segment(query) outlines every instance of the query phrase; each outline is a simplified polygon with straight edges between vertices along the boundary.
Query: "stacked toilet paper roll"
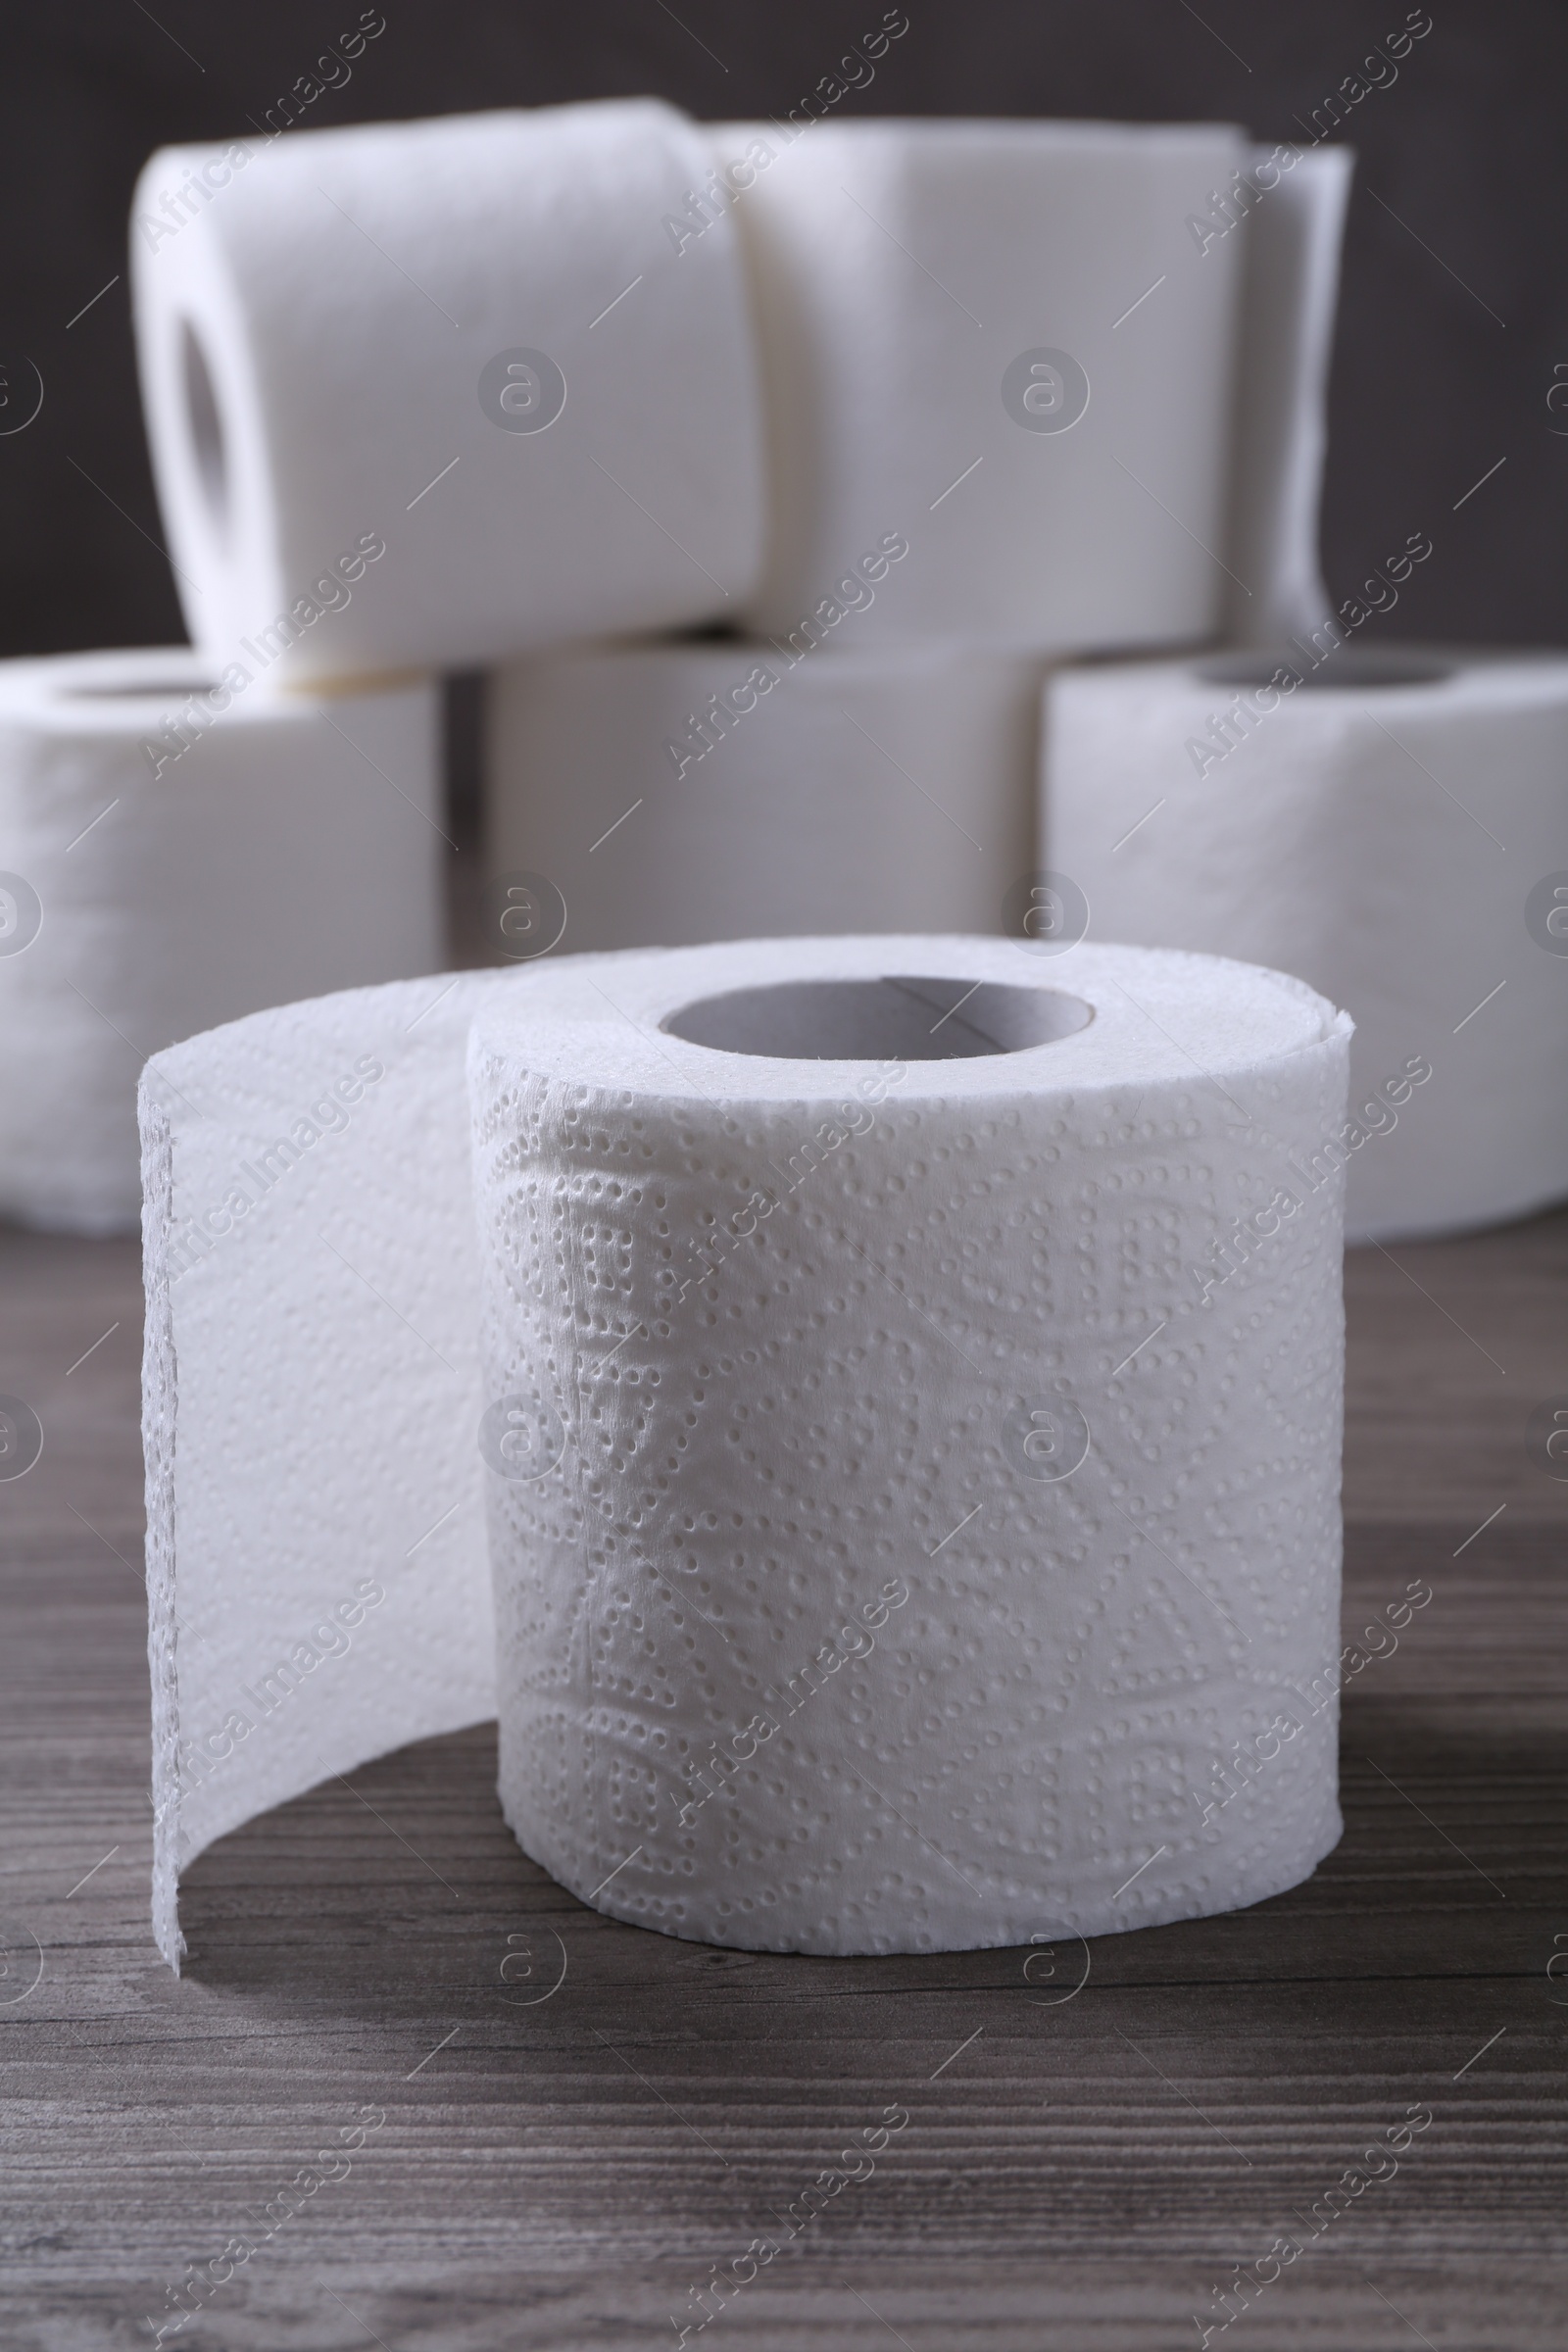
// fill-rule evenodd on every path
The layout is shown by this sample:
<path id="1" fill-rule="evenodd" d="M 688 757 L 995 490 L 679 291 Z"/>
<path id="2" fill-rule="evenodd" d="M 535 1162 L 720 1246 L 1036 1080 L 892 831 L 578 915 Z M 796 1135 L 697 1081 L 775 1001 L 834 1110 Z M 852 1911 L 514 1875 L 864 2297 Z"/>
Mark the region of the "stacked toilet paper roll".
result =
<path id="1" fill-rule="evenodd" d="M 760 560 L 762 487 L 757 381 L 745 288 L 732 224 L 720 220 L 690 251 L 678 251 L 662 225 L 709 168 L 697 127 L 659 101 L 637 100 L 371 125 L 156 153 L 135 195 L 130 247 L 143 393 L 161 505 L 192 638 L 222 657 L 246 643 L 292 679 L 474 664 L 584 633 L 668 626 L 734 610 Z"/>
<path id="2" fill-rule="evenodd" d="M 199 1028 L 317 989 L 426 970 L 440 959 L 442 879 L 436 698 L 415 685 L 375 694 L 282 698 L 237 669 L 218 675 L 186 647 L 66 657 L 0 664 L 0 1213 L 37 1225 L 93 1233 L 133 1228 L 139 1212 L 135 1082 L 143 1056 Z"/>
<path id="3" fill-rule="evenodd" d="M 503 1802 L 520 1840 L 573 1891 L 618 1917 L 744 1947 L 843 1952 L 984 1945 L 1149 1924 L 1252 1902 L 1304 1877 L 1335 1840 L 1341 1179 L 1295 1187 L 1288 1171 L 1343 1121 L 1347 1021 L 1298 981 L 1201 957 L 1080 947 L 1057 957 L 993 940 L 927 937 L 779 942 L 597 956 L 364 992 L 264 1013 L 158 1055 L 143 1087 L 148 1298 L 146 1414 L 160 1947 L 178 1965 L 177 1872 L 225 1828 L 372 1754 L 501 1710 Z M 1273 1218 L 1225 1281 L 1206 1271 L 1215 1238 Z M 294 1113 L 336 1099 L 343 1113 L 289 1154 Z"/>
<path id="4" fill-rule="evenodd" d="M 799 644 L 717 639 L 681 645 L 588 648 L 519 663 L 492 678 L 488 712 L 489 859 L 499 899 L 517 873 L 543 876 L 562 901 L 562 944 L 569 950 L 698 943 L 706 939 L 820 930 L 1001 930 L 1005 893 L 1032 862 L 1041 662 L 1033 658 L 952 646 L 827 655 Z M 888 554 L 871 551 L 871 574 L 840 582 L 848 632 L 875 602 L 893 569 Z"/>
<path id="5" fill-rule="evenodd" d="M 1221 617 L 1242 644 L 1319 624 L 1327 609 L 1315 550 L 1326 378 L 1350 156 L 1249 149 L 1221 130 L 900 122 L 818 126 L 809 140 L 787 125 L 717 125 L 703 201 L 669 227 L 684 253 L 731 212 L 752 263 L 771 418 L 771 562 L 749 617 L 765 635 L 657 648 L 587 648 L 524 661 L 494 679 L 488 737 L 489 861 L 499 904 L 510 876 L 531 875 L 554 895 L 568 951 L 796 930 L 1002 927 L 1005 890 L 1034 861 L 1034 713 L 1023 709 L 1052 643 L 1200 636 Z M 1091 406 L 1079 417 L 1054 407 L 1052 362 L 1009 394 L 990 378 L 1049 327 L 1093 359 Z M 950 499 L 923 476 L 967 431 L 978 454 Z M 1124 317 L 1105 313 L 1106 288 L 1136 278 L 1149 295 Z M 890 402 L 886 387 L 919 381 L 921 400 Z"/>
<path id="6" fill-rule="evenodd" d="M 1323 1149 L 1348 1163 L 1348 1230 L 1377 1238 L 1463 1229 L 1528 1213 L 1568 1191 L 1568 660 L 1556 655 L 1405 647 L 1378 655 L 1326 631 L 1277 657 L 1093 666 L 1059 672 L 1048 688 L 1044 763 L 1046 854 L 1088 897 L 1093 935 L 1256 958 L 1298 974 L 1348 1008 L 1355 1022 L 1349 1121 Z M 1423 550 L 1419 542 L 1374 585 L 1389 603 Z"/>
<path id="7" fill-rule="evenodd" d="M 768 557 L 745 616 L 757 634 L 783 634 L 808 615 L 860 547 L 895 529 L 909 538 L 912 559 L 860 633 L 866 646 L 941 637 L 1039 649 L 1200 640 L 1217 625 L 1224 576 L 1214 556 L 1225 526 L 1228 431 L 1245 235 L 1216 238 L 1205 252 L 1187 226 L 1248 156 L 1244 135 L 1229 126 L 896 120 L 817 124 L 796 137 L 767 122 L 715 125 L 710 138 L 750 261 L 766 386 L 771 495 Z"/>

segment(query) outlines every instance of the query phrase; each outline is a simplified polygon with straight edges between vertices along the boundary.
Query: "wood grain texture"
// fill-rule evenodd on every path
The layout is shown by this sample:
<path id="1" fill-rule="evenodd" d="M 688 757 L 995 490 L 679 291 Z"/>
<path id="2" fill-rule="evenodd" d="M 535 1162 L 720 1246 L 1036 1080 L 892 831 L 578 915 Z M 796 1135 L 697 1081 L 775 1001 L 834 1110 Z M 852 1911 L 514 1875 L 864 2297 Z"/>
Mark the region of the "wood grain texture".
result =
<path id="1" fill-rule="evenodd" d="M 582 1908 L 519 1854 L 496 1809 L 491 1730 L 424 1742 L 314 1792 L 220 1841 L 187 1879 L 188 1975 L 176 1983 L 153 1952 L 137 1397 L 139 1300 L 135 1248 L 0 1233 L 0 1388 L 31 1401 L 47 1431 L 43 1460 L 0 1494 L 4 1569 L 5 1921 L 3 2341 L 21 2352 L 108 2352 L 149 2343 L 187 2266 L 219 2253 L 367 2106 L 386 2120 L 172 2338 L 198 2352 L 524 2352 L 673 2345 L 712 2266 L 744 2253 L 861 2128 L 898 2106 L 909 2124 L 691 2343 L 879 2352 L 1166 2352 L 1219 2317 L 1210 2291 L 1262 2256 L 1408 2107 L 1430 2107 L 1433 2124 L 1216 2341 L 1244 2346 L 1541 2348 L 1568 2342 L 1567 1986 L 1545 1973 L 1568 1939 L 1562 1695 L 1568 1491 L 1531 1463 L 1523 1431 L 1532 1405 L 1568 1386 L 1568 1215 L 1468 1240 L 1351 1256 L 1347 1638 L 1420 1579 L 1434 1597 L 1345 1696 L 1345 1841 L 1302 1888 L 1242 1914 L 1057 1948 L 1056 1978 L 1025 1981 L 1022 1951 L 845 1961 L 718 1953 L 617 1925 Z"/>

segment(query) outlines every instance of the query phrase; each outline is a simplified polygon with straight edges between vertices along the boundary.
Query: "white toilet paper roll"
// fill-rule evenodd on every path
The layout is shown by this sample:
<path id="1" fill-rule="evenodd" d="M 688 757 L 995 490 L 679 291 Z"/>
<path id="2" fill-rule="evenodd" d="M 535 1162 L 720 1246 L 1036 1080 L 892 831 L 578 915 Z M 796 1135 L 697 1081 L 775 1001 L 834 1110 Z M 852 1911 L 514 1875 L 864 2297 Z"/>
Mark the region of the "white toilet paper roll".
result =
<path id="1" fill-rule="evenodd" d="M 1332 611 L 1318 557 L 1319 511 L 1327 438 L 1326 405 L 1339 289 L 1341 248 L 1354 156 L 1343 146 L 1304 151 L 1279 147 L 1252 151 L 1245 178 L 1245 267 L 1227 538 L 1226 638 L 1235 645 L 1271 647 L 1319 627 Z M 1211 240 L 1236 233 L 1211 215 L 1199 232 Z"/>
<path id="2" fill-rule="evenodd" d="M 719 639 L 685 645 L 593 649 L 537 657 L 492 678 L 488 721 L 488 856 L 498 894 L 516 871 L 545 875 L 563 897 L 567 950 L 691 944 L 710 938 L 850 930 L 1002 930 L 1005 892 L 1033 864 L 1041 663 L 1034 658 L 945 647 L 806 657 L 810 645 Z M 845 590 L 847 636 L 892 587 L 897 559 L 866 550 L 871 573 Z"/>
<path id="3" fill-rule="evenodd" d="M 1461 1229 L 1527 1213 L 1568 1194 L 1568 660 L 1556 655 L 1398 647 L 1382 656 L 1348 644 L 1324 654 L 1327 633 L 1279 657 L 1089 667 L 1057 673 L 1047 694 L 1045 855 L 1087 894 L 1094 934 L 1255 958 L 1297 973 L 1348 1008 L 1355 1022 L 1349 1124 L 1331 1150 L 1348 1160 L 1348 1230 L 1379 1238 Z"/>
<path id="4" fill-rule="evenodd" d="M 735 1944 L 842 1951 L 985 1944 L 1140 1925 L 1255 1900 L 1300 1879 L 1334 1841 L 1341 1351 L 1339 1180 L 1295 1188 L 1289 1170 L 1342 1118 L 1347 1022 L 1298 982 L 1212 960 L 1081 947 L 1055 957 L 1004 941 L 906 936 L 575 957 L 288 1006 L 171 1050 L 144 1088 L 149 1304 L 146 1405 L 160 1946 L 177 1960 L 177 1870 L 223 1829 L 378 1752 L 491 1712 L 498 1694 L 479 1502 L 488 1488 L 500 1647 L 504 1802 L 522 1841 L 576 1892 L 626 1919 Z M 1227 1281 L 1204 1272 L 1214 1238 L 1250 1219 L 1254 1243 Z M 470 1175 L 462 1065 L 469 1027 L 477 1157 Z M 314 1104 L 317 1140 L 279 1150 Z"/>
<path id="5" fill-rule="evenodd" d="M 90 1233 L 134 1228 L 139 1211 L 135 1087 L 140 1060 L 177 1037 L 299 993 L 427 970 L 441 958 L 443 879 L 437 698 L 427 685 L 338 697 L 277 696 L 237 669 L 219 674 L 186 647 L 69 656 L 0 664 L 0 1212 L 39 1225 Z"/>
<path id="6" fill-rule="evenodd" d="M 1044 648 L 1201 639 L 1219 621 L 1235 330 L 1244 236 L 1216 240 L 1205 253 L 1188 225 L 1248 154 L 1241 133 L 1221 125 L 892 121 L 817 124 L 796 135 L 769 122 L 715 124 L 710 136 L 751 260 L 767 394 L 772 493 L 769 555 L 745 619 L 759 634 L 780 634 L 808 622 L 862 547 L 895 530 L 908 537 L 911 558 L 864 624 L 863 643 L 941 637 Z"/>
<path id="7" fill-rule="evenodd" d="M 758 564 L 762 485 L 754 358 L 736 237 L 723 220 L 692 251 L 679 252 L 662 223 L 709 168 L 704 139 L 674 109 L 644 99 L 367 126 L 156 153 L 133 199 L 131 254 L 143 392 L 162 509 L 192 637 L 224 655 L 242 637 L 290 676 L 329 676 L 479 662 L 578 634 L 671 624 L 730 611 Z"/>

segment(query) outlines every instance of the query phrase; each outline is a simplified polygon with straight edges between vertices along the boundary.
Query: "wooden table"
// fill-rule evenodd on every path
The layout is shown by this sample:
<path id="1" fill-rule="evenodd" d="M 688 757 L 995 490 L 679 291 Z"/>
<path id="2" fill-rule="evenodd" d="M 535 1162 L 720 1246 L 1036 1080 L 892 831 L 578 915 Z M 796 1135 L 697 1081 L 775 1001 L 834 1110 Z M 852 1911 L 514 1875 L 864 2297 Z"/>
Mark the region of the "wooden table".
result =
<path id="1" fill-rule="evenodd" d="M 6 2170 L 3 2344 L 30 2352 L 148 2345 L 186 2265 L 219 2254 L 364 2109 L 386 2119 L 174 2338 L 202 2352 L 525 2352 L 528 2347 L 671 2347 L 707 2307 L 718 2313 L 693 2341 L 868 2352 L 1168 2352 L 1224 2316 L 1213 2290 L 1250 2265 L 1253 2302 L 1215 2342 L 1255 2346 L 1531 2348 L 1568 2343 L 1568 2186 L 1561 2080 L 1568 2022 L 1563 1544 L 1568 1495 L 1526 1452 L 1530 1408 L 1568 1386 L 1568 1215 L 1467 1240 L 1351 1256 L 1347 1635 L 1422 1580 L 1434 1597 L 1346 1692 L 1343 1844 L 1303 1887 L 1239 1915 L 1097 1940 L 1087 1984 L 1063 2001 L 1082 1960 L 1031 1985 L 1019 1951 L 880 1961 L 760 1958 L 676 1943 L 587 1912 L 518 1853 L 497 1812 L 489 1730 L 413 1747 L 251 1824 L 201 1859 L 187 1881 L 188 1974 L 172 1978 L 148 1934 L 150 1822 L 137 1403 L 139 1295 L 135 1247 L 0 1234 L 5 1318 L 0 1386 L 30 1400 L 48 1432 L 38 1467 L 0 1490 L 5 1580 Z M 723 2307 L 694 2295 L 890 2105 L 910 2118 L 875 2164 Z M 1267 2251 L 1412 2107 L 1432 2124 L 1274 2278 Z"/>

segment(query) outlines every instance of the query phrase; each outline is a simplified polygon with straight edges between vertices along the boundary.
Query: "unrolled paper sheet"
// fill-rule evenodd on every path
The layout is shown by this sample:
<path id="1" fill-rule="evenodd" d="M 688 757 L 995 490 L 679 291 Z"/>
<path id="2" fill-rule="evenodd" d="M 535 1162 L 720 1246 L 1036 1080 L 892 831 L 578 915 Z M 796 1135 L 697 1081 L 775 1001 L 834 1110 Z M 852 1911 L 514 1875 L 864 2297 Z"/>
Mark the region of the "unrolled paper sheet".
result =
<path id="1" fill-rule="evenodd" d="M 1327 441 L 1327 396 L 1339 289 L 1341 247 L 1354 158 L 1350 149 L 1335 146 L 1309 151 L 1259 148 L 1249 158 L 1245 222 L 1211 217 L 1200 231 L 1211 239 L 1243 233 L 1246 252 L 1227 536 L 1225 637 L 1235 645 L 1273 647 L 1295 631 L 1310 633 L 1332 610 L 1318 560 L 1319 510 Z"/>

